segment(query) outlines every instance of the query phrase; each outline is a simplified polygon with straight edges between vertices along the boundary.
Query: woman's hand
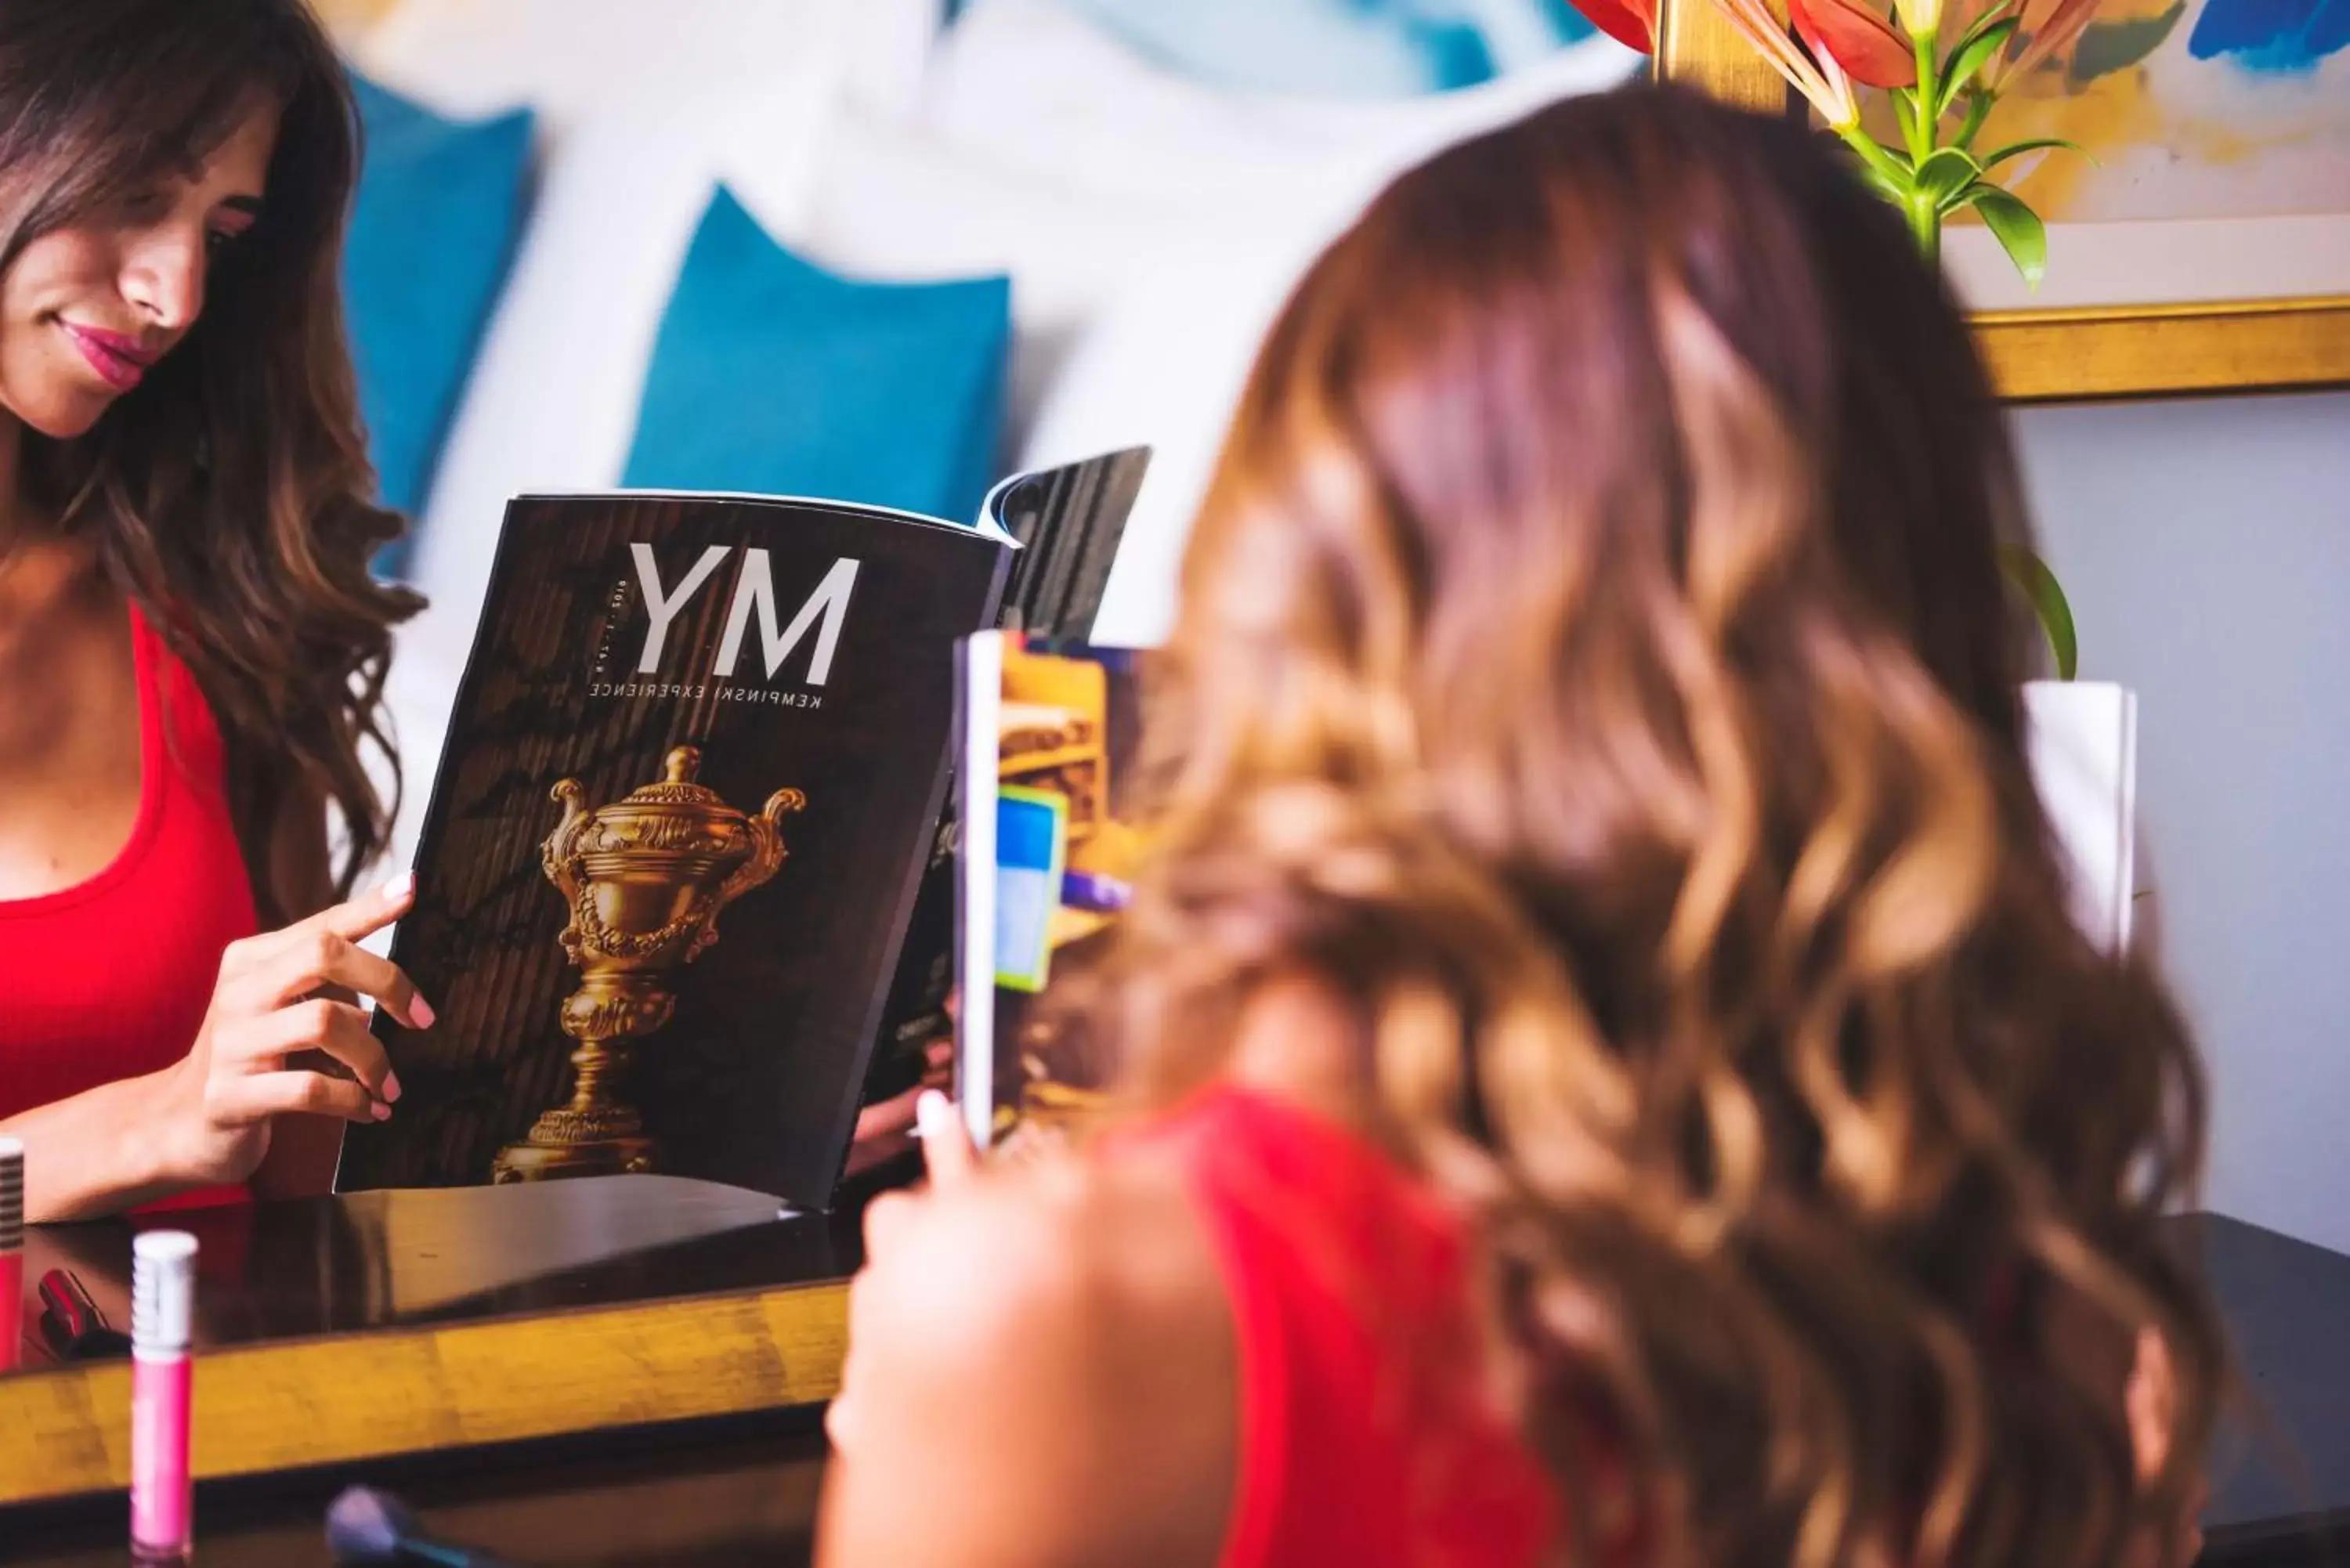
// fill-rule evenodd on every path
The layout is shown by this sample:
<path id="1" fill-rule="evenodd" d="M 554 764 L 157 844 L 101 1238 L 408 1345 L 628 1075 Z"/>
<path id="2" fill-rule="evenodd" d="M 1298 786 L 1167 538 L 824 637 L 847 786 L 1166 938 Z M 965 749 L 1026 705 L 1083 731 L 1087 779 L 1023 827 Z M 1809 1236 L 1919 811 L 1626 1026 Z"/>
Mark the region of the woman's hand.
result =
<path id="1" fill-rule="evenodd" d="M 925 1088 L 914 1093 L 911 1114 L 929 1179 L 927 1191 L 882 1193 L 868 1205 L 864 1217 L 866 1266 L 852 1289 L 852 1317 L 858 1291 L 873 1295 L 875 1272 L 896 1264 L 910 1231 L 918 1231 L 941 1197 L 951 1198 L 970 1186 L 976 1173 L 977 1156 L 951 1100 L 938 1089 Z M 856 1424 L 857 1401 L 849 1393 L 858 1381 L 844 1365 L 841 1393 L 827 1407 L 827 1430 L 836 1447 L 844 1446 Z M 853 1335 L 849 1362 L 855 1358 Z"/>
<path id="2" fill-rule="evenodd" d="M 865 1210 L 866 1265 L 852 1287 L 843 1386 L 826 1414 L 834 1451 L 826 1467 L 815 1560 L 820 1568 L 920 1563 L 922 1568 L 1205 1568 L 1218 1560 L 1236 1486 L 1239 1383 L 1232 1314 L 1215 1256 L 1183 1180 L 1160 1163 L 1041 1158 L 1007 1165 L 999 1151 L 978 1153 L 953 1103 L 931 1090 L 916 1102 L 929 1187 L 879 1196 Z"/>
<path id="3" fill-rule="evenodd" d="M 166 1174 L 172 1182 L 200 1185 L 244 1181 L 251 1176 L 269 1148 L 272 1117 L 291 1113 L 328 1115 L 356 1122 L 384 1119 L 401 1091 L 380 1045 L 370 1033 L 367 1013 L 343 997 L 369 996 L 411 1029 L 430 1026 L 434 1012 L 399 968 L 355 944 L 400 917 L 412 904 L 415 879 L 410 873 L 365 896 L 328 909 L 286 929 L 234 942 L 225 950 L 210 1007 L 191 1053 L 168 1074 L 162 1127 Z M 294 1064 L 296 1059 L 318 1052 L 347 1067 L 355 1079 Z"/>
<path id="4" fill-rule="evenodd" d="M 954 1044 L 950 1036 L 941 1036 L 925 1046 L 924 1069 L 917 1085 L 891 1097 L 864 1106 L 857 1119 L 845 1174 L 851 1179 L 909 1152 L 915 1143 L 916 1106 L 922 1093 L 952 1089 Z"/>

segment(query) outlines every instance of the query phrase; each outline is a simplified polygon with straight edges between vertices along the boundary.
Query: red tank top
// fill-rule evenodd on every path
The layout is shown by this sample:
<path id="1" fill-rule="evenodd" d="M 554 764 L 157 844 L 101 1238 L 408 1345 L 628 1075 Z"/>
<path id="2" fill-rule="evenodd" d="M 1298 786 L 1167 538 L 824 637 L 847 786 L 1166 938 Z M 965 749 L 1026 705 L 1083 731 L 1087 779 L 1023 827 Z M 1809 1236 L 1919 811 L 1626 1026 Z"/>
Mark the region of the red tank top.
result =
<path id="1" fill-rule="evenodd" d="M 1207 1224 L 1233 1310 L 1239 1345 L 1241 1423 L 1239 1480 L 1220 1568 L 1534 1568 L 1555 1532 L 1555 1510 L 1549 1479 L 1486 1397 L 1481 1333 L 1471 1310 L 1467 1238 L 1454 1214 L 1369 1143 L 1297 1107 L 1228 1085 L 1213 1088 L 1141 1133 L 1139 1141 L 1176 1155 Z"/>
<path id="2" fill-rule="evenodd" d="M 0 900 L 0 1118 L 168 1065 L 184 1055 L 199 1033 L 226 944 L 255 933 L 258 919 L 225 795 L 224 744 L 211 711 L 192 675 L 168 651 L 135 606 L 130 619 L 140 724 L 141 788 L 137 817 L 126 845 L 108 867 L 78 886 L 28 899 Z"/>

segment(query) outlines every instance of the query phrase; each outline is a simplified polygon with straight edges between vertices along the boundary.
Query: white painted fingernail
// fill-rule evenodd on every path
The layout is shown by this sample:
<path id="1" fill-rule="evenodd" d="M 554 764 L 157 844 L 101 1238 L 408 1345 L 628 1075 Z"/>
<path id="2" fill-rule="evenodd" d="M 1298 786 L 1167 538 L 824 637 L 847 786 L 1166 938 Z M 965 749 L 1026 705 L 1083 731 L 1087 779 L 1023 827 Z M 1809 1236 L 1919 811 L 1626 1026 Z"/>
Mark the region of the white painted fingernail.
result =
<path id="1" fill-rule="evenodd" d="M 411 869 L 396 876 L 385 883 L 380 891 L 380 897 L 386 901 L 397 901 L 409 896 L 414 889 L 416 883 L 415 872 Z"/>
<path id="2" fill-rule="evenodd" d="M 954 1111 L 951 1102 L 940 1090 L 924 1090 L 918 1097 L 915 1107 L 918 1135 L 926 1137 L 950 1135 L 953 1129 Z"/>

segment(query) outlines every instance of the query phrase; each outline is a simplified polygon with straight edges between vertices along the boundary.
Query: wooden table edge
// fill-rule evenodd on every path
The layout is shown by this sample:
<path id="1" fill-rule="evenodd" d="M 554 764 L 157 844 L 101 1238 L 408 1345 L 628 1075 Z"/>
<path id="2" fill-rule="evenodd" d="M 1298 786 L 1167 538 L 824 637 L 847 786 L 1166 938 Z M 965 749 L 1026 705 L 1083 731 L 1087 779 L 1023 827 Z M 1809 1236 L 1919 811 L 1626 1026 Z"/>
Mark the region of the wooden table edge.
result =
<path id="1" fill-rule="evenodd" d="M 668 1421 L 820 1405 L 837 1391 L 847 1337 L 847 1280 L 756 1291 L 713 1293 L 276 1342 L 218 1351 L 197 1358 L 192 1469 L 204 1480 Z M 130 1366 L 117 1360 L 0 1379 L 0 1505 L 55 1500 L 128 1487 Z"/>

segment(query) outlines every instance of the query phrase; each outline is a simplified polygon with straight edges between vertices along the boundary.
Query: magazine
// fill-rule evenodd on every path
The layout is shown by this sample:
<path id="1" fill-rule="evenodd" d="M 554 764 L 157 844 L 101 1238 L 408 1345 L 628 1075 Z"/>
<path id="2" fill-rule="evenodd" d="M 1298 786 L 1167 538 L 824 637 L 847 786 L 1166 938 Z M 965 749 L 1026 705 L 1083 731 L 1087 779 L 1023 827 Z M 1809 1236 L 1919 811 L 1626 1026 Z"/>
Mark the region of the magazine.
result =
<path id="1" fill-rule="evenodd" d="M 1106 948 L 1148 840 L 1137 809 L 1141 652 L 1000 630 L 966 639 L 959 655 L 959 916 L 956 940 L 955 1096 L 973 1142 L 985 1148 L 1024 1119 L 1077 1117 L 1097 1104 L 1110 1071 L 1087 1036 L 1082 1008 L 1069 1005 Z"/>
<path id="2" fill-rule="evenodd" d="M 396 929 L 390 954 L 437 1009 L 432 1028 L 409 1032 L 380 1010 L 373 1023 L 404 1086 L 396 1115 L 346 1133 L 337 1189 L 467 1185 L 646 1171 L 700 1178 L 766 1192 L 802 1210 L 828 1206 L 880 1041 L 939 1033 L 951 971 L 951 831 L 941 819 L 949 787 L 957 641 L 1009 613 L 1090 617 L 1148 453 L 1136 450 L 998 485 L 976 527 L 848 503 L 789 498 L 639 493 L 519 498 L 510 504 L 420 841 L 417 904 Z M 944 915 L 926 936 L 915 919 L 926 880 Z"/>

